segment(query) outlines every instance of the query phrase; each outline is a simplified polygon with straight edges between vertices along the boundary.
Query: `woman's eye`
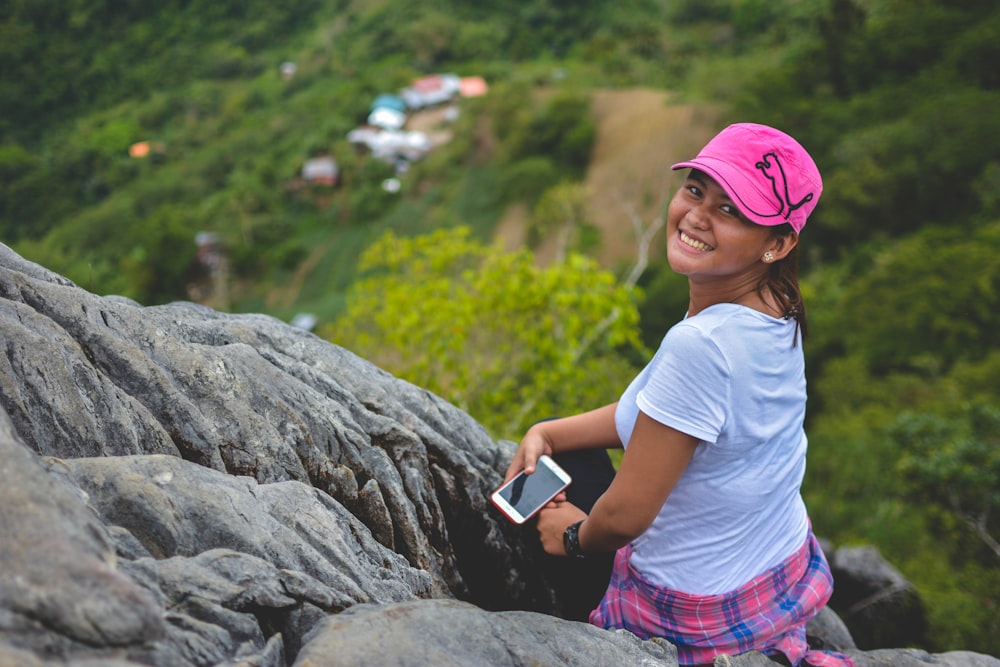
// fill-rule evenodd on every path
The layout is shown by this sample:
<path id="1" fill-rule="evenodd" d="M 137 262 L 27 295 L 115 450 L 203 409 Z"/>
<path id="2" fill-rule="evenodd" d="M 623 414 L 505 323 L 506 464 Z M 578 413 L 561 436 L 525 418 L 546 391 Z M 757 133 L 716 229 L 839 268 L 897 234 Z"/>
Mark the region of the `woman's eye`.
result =
<path id="1" fill-rule="evenodd" d="M 740 214 L 738 210 L 735 206 L 726 204 L 721 207 L 722 210 L 729 215 L 736 217 L 740 217 Z"/>
<path id="2" fill-rule="evenodd" d="M 688 192 L 697 197 L 700 197 L 702 193 L 699 187 L 695 185 L 689 184 L 685 186 Z"/>

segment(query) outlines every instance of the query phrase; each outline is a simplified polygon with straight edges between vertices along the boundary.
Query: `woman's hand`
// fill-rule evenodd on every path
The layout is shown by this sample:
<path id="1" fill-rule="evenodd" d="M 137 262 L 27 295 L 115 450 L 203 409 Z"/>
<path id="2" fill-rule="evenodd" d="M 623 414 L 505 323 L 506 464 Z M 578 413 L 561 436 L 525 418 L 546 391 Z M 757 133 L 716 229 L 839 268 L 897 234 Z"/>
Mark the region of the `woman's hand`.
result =
<path id="1" fill-rule="evenodd" d="M 538 423 L 527 430 L 505 474 L 504 482 L 510 481 L 516 475 L 523 470 L 530 475 L 535 471 L 538 458 L 543 454 L 552 455 L 553 451 L 551 444 Z"/>
<path id="2" fill-rule="evenodd" d="M 537 526 L 541 544 L 545 552 L 552 555 L 561 556 L 567 555 L 564 548 L 563 535 L 567 527 L 576 522 L 587 518 L 587 514 L 571 503 L 553 501 L 548 504 L 538 513 Z"/>
<path id="3" fill-rule="evenodd" d="M 571 417 L 541 421 L 530 427 L 524 436 L 514 457 L 506 472 L 504 482 L 508 481 L 523 470 L 530 474 L 535 471 L 538 458 L 543 454 L 551 456 L 556 452 L 568 451 L 578 449 L 607 448 L 621 448 L 615 424 L 616 403 Z"/>

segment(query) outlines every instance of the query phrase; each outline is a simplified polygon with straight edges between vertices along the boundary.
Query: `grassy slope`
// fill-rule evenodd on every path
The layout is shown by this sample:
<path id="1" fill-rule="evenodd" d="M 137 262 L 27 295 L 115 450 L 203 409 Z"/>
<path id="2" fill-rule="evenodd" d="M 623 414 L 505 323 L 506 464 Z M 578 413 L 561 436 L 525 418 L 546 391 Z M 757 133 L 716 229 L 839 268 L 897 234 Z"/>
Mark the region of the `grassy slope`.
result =
<path id="1" fill-rule="evenodd" d="M 689 157 L 716 131 L 716 113 L 710 109 L 674 101 L 672 95 L 664 91 L 633 88 L 621 90 L 594 90 L 592 99 L 597 135 L 585 181 L 588 192 L 588 212 L 591 222 L 600 229 L 602 242 L 594 254 L 605 267 L 615 268 L 634 259 L 636 251 L 632 222 L 633 212 L 645 225 L 660 215 L 677 182 L 669 168 L 672 162 Z M 523 240 L 524 210 L 513 206 L 503 217 L 496 232 L 512 246 Z M 554 254 L 553 238 L 538 248 L 538 257 L 544 261 Z"/>

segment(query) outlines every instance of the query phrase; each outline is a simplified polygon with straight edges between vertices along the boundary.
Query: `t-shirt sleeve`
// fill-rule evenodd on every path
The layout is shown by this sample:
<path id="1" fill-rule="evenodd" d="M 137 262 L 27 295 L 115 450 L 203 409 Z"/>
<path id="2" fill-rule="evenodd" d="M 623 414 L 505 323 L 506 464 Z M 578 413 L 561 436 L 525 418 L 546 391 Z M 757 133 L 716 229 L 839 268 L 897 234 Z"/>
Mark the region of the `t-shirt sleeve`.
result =
<path id="1" fill-rule="evenodd" d="M 669 331 L 650 370 L 647 383 L 638 392 L 636 402 L 640 410 L 657 421 L 701 440 L 714 443 L 725 426 L 731 390 L 731 372 L 725 356 L 713 340 L 696 327 L 681 322 Z"/>

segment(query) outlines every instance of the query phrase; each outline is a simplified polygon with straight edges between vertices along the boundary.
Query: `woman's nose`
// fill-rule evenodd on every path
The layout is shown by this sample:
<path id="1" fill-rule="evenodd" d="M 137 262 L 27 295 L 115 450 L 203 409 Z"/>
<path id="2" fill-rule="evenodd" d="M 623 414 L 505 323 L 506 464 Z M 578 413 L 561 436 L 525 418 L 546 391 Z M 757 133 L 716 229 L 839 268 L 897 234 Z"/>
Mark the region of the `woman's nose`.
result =
<path id="1" fill-rule="evenodd" d="M 704 207 L 700 205 L 698 206 L 693 206 L 687 213 L 685 217 L 692 226 L 701 229 L 707 229 L 709 222 L 709 217 Z"/>

